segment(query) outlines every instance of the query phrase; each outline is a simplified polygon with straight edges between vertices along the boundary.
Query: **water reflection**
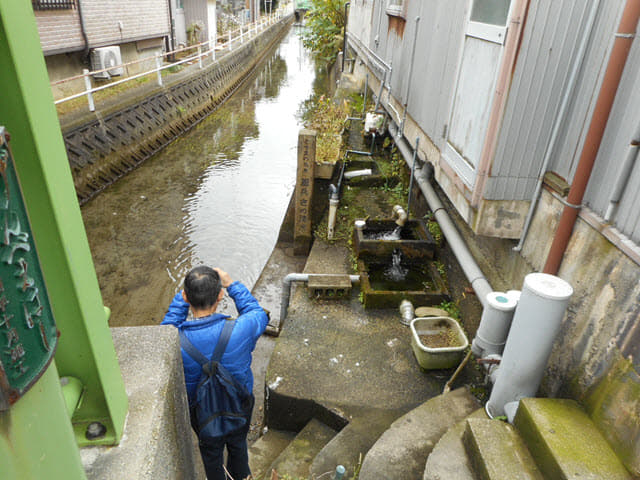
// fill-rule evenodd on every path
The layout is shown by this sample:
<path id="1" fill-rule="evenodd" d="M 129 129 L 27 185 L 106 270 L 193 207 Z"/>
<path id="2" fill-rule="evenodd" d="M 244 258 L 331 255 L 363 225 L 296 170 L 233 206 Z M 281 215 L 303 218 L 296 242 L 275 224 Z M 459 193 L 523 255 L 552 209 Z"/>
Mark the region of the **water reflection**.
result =
<path id="1" fill-rule="evenodd" d="M 297 132 L 301 127 L 299 105 L 313 94 L 314 66 L 293 30 L 284 40 L 258 73 L 221 108 L 186 135 L 85 205 L 82 211 L 105 304 L 112 308 L 111 326 L 154 324 L 161 319 L 171 297 L 179 288 L 183 276 L 192 266 L 203 263 L 221 267 L 251 288 L 257 279 L 271 252 L 295 182 Z M 223 310 L 231 311 L 231 305 L 226 301 Z"/>

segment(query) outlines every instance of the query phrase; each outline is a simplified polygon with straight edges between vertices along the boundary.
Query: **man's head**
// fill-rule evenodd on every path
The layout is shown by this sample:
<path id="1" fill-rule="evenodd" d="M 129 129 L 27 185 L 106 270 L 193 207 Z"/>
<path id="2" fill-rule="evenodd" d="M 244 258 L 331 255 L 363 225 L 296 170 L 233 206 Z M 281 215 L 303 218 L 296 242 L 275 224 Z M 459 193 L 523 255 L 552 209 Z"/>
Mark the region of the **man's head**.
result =
<path id="1" fill-rule="evenodd" d="M 199 266 L 194 268 L 185 276 L 184 285 L 184 291 L 185 299 L 191 306 L 195 310 L 206 310 L 212 307 L 222 298 L 221 283 L 219 274 L 211 268 L 206 266 Z"/>

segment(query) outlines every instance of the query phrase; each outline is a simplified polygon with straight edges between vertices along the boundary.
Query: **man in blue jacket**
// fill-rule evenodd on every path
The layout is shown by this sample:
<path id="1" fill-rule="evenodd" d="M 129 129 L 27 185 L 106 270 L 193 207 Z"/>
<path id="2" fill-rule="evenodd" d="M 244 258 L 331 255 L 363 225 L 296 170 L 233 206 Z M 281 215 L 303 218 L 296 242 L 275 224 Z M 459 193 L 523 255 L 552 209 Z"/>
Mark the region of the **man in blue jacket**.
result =
<path id="1" fill-rule="evenodd" d="M 189 341 L 209 359 L 220 337 L 223 327 L 228 316 L 215 312 L 224 295 L 224 288 L 234 301 L 239 315 L 224 353 L 220 362 L 238 382 L 246 387 L 248 392 L 253 392 L 253 377 L 250 366 L 256 342 L 265 329 L 268 321 L 267 314 L 243 284 L 237 281 L 232 281 L 227 273 L 218 268 L 200 266 L 191 270 L 186 276 L 184 282 L 184 290 L 176 294 L 162 322 L 163 325 L 174 325 L 187 337 Z M 212 439 L 201 439 L 199 444 L 208 480 L 224 480 L 223 452 L 226 445 L 228 458 L 227 469 L 232 478 L 239 480 L 250 476 L 248 460 L 247 438 L 250 420 L 245 427 L 223 436 Z M 202 373 L 200 365 L 182 350 L 186 387 L 190 405 L 192 405 L 196 395 L 196 389 Z M 193 318 L 187 321 L 190 308 Z"/>

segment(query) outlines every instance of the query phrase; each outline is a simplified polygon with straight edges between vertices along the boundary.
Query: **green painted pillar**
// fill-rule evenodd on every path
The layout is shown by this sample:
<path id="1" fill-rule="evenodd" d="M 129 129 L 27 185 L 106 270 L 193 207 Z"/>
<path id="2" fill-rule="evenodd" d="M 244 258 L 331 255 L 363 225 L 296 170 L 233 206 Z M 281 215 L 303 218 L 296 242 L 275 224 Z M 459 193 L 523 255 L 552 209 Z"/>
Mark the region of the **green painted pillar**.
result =
<path id="1" fill-rule="evenodd" d="M 39 480 L 43 479 L 60 480 L 65 479 L 73 480 L 86 478 L 75 442 L 73 429 L 66 413 L 55 363 L 52 363 L 35 385 L 6 412 L 0 412 L 0 477 L 4 480 Z"/>
<path id="2" fill-rule="evenodd" d="M 84 385 L 83 398 L 71 419 L 78 444 L 117 444 L 122 435 L 127 408 L 127 398 L 117 360 L 78 204 L 41 49 L 34 15 L 29 0 L 0 0 L 0 122 L 11 135 L 10 143 L 32 229 L 51 306 L 60 335 L 55 362 L 60 375 L 75 377 Z M 49 408 L 50 402 L 44 393 L 39 401 L 27 402 L 22 397 L 11 408 L 11 417 L 28 414 L 27 404 L 42 409 L 42 414 L 59 415 Z M 0 428 L 22 429 L 28 418 L 14 419 L 8 427 L 4 425 L 6 413 L 0 412 Z M 41 435 L 55 438 L 60 431 L 43 429 Z M 98 438 L 87 439 L 86 432 L 90 423 Z M 1 449 L 12 447 L 4 443 Z M 107 428 L 103 435 L 101 426 Z"/>

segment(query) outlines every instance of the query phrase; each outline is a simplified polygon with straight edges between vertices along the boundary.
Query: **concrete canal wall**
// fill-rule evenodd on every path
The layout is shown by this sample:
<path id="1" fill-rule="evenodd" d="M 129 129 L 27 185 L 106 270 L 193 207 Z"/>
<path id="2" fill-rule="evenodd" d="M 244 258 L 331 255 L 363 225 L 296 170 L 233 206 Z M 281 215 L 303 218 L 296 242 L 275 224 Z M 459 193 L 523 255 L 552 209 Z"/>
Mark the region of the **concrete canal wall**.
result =
<path id="1" fill-rule="evenodd" d="M 291 24 L 292 17 L 288 16 L 273 24 L 251 40 L 237 46 L 218 61 L 209 66 L 180 77 L 179 81 L 163 86 L 150 86 L 140 93 L 120 95 L 121 100 L 92 112 L 64 116 L 61 120 L 61 127 L 79 201 L 83 203 L 187 131 L 211 113 L 237 89 L 264 57 L 271 47 L 281 40 Z"/>

